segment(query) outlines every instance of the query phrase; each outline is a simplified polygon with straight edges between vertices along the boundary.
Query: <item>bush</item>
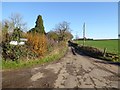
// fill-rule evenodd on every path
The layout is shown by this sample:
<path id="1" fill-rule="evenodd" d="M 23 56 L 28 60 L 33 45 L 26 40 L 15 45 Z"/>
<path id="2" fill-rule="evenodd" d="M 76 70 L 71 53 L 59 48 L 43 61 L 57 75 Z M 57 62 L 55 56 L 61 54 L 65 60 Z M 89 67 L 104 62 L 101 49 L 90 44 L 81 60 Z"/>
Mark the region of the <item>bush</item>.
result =
<path id="1" fill-rule="evenodd" d="M 11 59 L 13 61 L 17 61 L 19 58 L 20 52 L 17 46 L 10 45 L 8 42 L 4 42 L 3 44 L 2 42 L 2 49 L 3 47 L 2 51 L 2 55 L 5 60 L 7 59 Z"/>
<path id="2" fill-rule="evenodd" d="M 47 48 L 47 40 L 45 35 L 43 34 L 34 33 L 33 35 L 33 33 L 29 33 L 27 36 L 28 40 L 27 44 L 29 48 L 31 48 L 33 52 L 34 52 L 39 55 L 37 56 L 39 57 L 44 56 L 45 52 L 46 54 Z"/>
<path id="3" fill-rule="evenodd" d="M 103 56 L 103 52 L 96 48 L 87 46 L 81 46 L 80 49 L 86 54 L 91 56 L 98 57 Z"/>

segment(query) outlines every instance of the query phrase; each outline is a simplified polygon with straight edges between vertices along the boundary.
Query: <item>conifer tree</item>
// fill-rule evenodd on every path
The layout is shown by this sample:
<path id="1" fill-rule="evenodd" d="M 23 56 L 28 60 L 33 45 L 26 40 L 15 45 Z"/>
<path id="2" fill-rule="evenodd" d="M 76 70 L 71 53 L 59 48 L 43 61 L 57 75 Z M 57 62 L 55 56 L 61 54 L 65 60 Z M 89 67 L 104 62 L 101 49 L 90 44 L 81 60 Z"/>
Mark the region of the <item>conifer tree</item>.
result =
<path id="1" fill-rule="evenodd" d="M 44 25 L 43 24 L 43 20 L 41 15 L 38 15 L 36 22 L 35 28 L 33 28 L 28 32 L 36 32 L 41 34 L 45 34 Z"/>

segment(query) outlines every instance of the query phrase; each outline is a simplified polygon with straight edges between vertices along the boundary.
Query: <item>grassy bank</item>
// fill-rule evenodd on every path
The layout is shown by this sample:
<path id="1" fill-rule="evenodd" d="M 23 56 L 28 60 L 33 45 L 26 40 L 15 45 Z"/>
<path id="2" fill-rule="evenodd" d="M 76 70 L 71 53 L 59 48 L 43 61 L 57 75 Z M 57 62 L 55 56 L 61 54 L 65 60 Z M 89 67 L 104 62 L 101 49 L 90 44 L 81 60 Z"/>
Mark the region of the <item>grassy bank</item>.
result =
<path id="1" fill-rule="evenodd" d="M 69 46 L 70 45 L 75 48 L 75 49 L 78 53 L 81 52 L 85 54 L 86 55 L 96 58 L 105 60 L 114 62 L 119 63 L 120 62 L 119 59 L 119 54 L 116 54 L 105 52 L 99 49 L 94 47 L 94 46 L 85 45 L 83 46 L 84 45 L 79 45 L 74 42 L 69 42 Z"/>
<path id="2" fill-rule="evenodd" d="M 68 49 L 67 45 L 66 47 L 62 48 L 58 48 L 56 49 L 48 55 L 41 59 L 32 60 L 26 61 L 28 60 L 24 61 L 26 60 L 17 62 L 9 61 L 10 60 L 6 61 L 2 60 L 2 69 L 6 70 L 7 69 L 18 69 L 27 67 L 31 67 L 37 65 L 38 65 L 49 62 L 53 61 L 58 60 L 63 57 L 66 53 Z"/>
<path id="3" fill-rule="evenodd" d="M 107 48 L 107 52 L 118 54 L 118 40 L 86 40 L 85 43 L 86 46 L 90 46 L 95 47 L 99 49 L 104 50 L 104 48 Z M 77 44 L 83 44 L 83 42 L 84 41 L 80 40 L 75 42 L 79 43 Z"/>

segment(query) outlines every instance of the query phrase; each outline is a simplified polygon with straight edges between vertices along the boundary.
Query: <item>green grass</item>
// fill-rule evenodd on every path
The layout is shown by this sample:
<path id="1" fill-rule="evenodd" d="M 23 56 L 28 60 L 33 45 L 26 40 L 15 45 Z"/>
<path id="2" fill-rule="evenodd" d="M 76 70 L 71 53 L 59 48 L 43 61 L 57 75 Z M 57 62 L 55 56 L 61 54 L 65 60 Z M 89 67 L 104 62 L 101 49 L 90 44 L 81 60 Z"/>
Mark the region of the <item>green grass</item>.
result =
<path id="1" fill-rule="evenodd" d="M 25 63 L 25 60 L 23 61 L 18 62 L 7 60 L 8 61 L 2 60 L 2 69 L 6 70 L 7 69 L 18 69 L 23 68 L 27 67 L 25 68 L 29 67 L 42 64 L 45 63 L 57 60 L 64 56 L 68 48 L 66 47 L 65 46 L 64 50 L 59 50 L 59 52 L 51 55 L 49 55 L 41 59 L 26 61 Z"/>
<path id="2" fill-rule="evenodd" d="M 107 52 L 118 54 L 118 40 L 86 40 L 85 43 L 85 45 L 95 47 L 101 50 L 104 50 L 104 48 L 107 48 Z M 83 46 L 83 41 L 81 40 L 79 41 L 75 41 L 79 44 L 82 44 Z"/>

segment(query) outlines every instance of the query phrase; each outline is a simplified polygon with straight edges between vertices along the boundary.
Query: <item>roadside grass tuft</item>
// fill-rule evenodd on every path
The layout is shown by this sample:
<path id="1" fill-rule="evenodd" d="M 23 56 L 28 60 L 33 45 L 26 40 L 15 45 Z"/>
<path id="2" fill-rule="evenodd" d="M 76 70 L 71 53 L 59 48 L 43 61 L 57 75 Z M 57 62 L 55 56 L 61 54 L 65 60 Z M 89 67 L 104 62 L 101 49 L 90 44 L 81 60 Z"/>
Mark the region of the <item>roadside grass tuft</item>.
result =
<path id="1" fill-rule="evenodd" d="M 2 60 L 2 68 L 3 70 L 12 69 L 17 69 L 31 67 L 37 65 L 39 65 L 50 62 L 57 60 L 58 60 L 63 57 L 66 53 L 68 49 L 68 47 L 64 47 L 66 48 L 62 48 L 58 50 L 57 49 L 57 54 L 56 52 L 51 54 L 52 55 L 48 55 L 43 58 L 34 60 L 28 60 L 30 61 L 25 60 L 27 61 L 23 60 L 25 61 L 19 60 L 19 62 L 17 62 L 9 60 L 5 61 L 6 60 Z"/>

